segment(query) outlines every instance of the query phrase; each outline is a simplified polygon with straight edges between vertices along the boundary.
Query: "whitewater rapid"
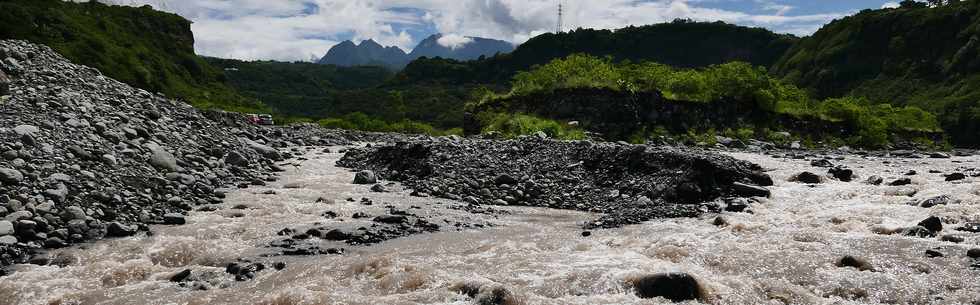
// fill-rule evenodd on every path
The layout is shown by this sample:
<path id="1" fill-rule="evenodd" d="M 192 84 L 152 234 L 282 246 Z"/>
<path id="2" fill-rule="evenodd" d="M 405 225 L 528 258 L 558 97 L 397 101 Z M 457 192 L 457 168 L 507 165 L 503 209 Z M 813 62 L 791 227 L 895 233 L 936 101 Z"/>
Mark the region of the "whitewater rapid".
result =
<path id="1" fill-rule="evenodd" d="M 980 300 L 980 270 L 970 268 L 967 249 L 980 247 L 980 234 L 954 231 L 958 224 L 945 223 L 941 234 L 964 237 L 961 243 L 883 233 L 907 228 L 932 215 L 951 223 L 980 222 L 980 186 L 973 177 L 953 184 L 932 171 L 950 173 L 980 166 L 980 158 L 922 159 L 873 158 L 850 155 L 834 162 L 852 167 L 860 178 L 850 184 L 832 179 L 814 186 L 787 181 L 802 170 L 825 175 L 826 169 L 811 167 L 808 160 L 779 158 L 754 153 L 728 153 L 734 157 L 761 164 L 775 180 L 772 197 L 750 206 L 751 213 L 722 213 L 728 225 L 714 226 L 715 214 L 695 219 L 658 220 L 617 229 L 592 231 L 585 237 L 580 224 L 596 216 L 588 213 L 534 208 L 500 207 L 505 213 L 472 213 L 457 208 L 462 204 L 441 199 L 413 197 L 398 185 L 389 185 L 390 193 L 371 192 L 370 185 L 351 185 L 354 173 L 334 165 L 342 153 L 325 153 L 316 147 L 288 165 L 280 180 L 266 186 L 230 190 L 224 204 L 213 212 L 191 212 L 185 226 L 152 226 L 153 235 L 108 240 L 53 252 L 49 256 L 67 266 L 18 265 L 14 274 L 0 278 L 0 304 L 474 304 L 474 300 L 457 289 L 466 285 L 483 287 L 483 293 L 499 287 L 507 292 L 504 304 L 662 304 L 668 301 L 636 298 L 627 283 L 634 278 L 660 272 L 687 272 L 703 285 L 705 304 L 977 304 Z M 358 212 L 378 215 L 386 210 L 385 204 L 421 215 L 439 224 L 458 222 L 486 224 L 481 227 L 458 228 L 444 224 L 441 232 L 415 235 L 368 246 L 327 245 L 346 248 L 344 255 L 268 257 L 270 243 L 282 238 L 275 233 L 284 228 L 338 223 L 357 224 L 350 216 Z M 263 270 L 253 280 L 240 282 L 224 272 L 226 264 L 241 258 L 268 264 L 285 263 L 284 270 Z M 203 291 L 169 282 L 170 277 L 188 268 L 212 284 Z M 908 170 L 917 170 L 909 186 L 875 186 L 860 182 L 870 175 L 882 176 L 886 182 L 903 177 Z M 866 259 L 876 268 L 873 272 L 835 266 L 835 261 L 846 254 Z M 907 205 L 909 201 L 946 194 L 959 203 L 926 208 Z M 933 248 L 946 256 L 932 259 L 923 253 Z M 325 210 L 339 214 L 337 220 L 322 217 Z M 366 196 L 375 203 L 367 207 L 358 201 Z"/>

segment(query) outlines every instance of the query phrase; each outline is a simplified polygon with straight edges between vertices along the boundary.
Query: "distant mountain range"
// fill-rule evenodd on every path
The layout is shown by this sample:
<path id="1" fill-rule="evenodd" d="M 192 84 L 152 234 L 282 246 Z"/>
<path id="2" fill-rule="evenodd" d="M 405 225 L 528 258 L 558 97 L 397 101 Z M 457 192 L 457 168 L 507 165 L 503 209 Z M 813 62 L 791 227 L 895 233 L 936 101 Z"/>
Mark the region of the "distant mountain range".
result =
<path id="1" fill-rule="evenodd" d="M 451 36 L 445 36 L 441 34 L 434 34 L 419 43 L 410 54 L 397 47 L 385 47 L 371 39 L 363 41 L 358 45 L 349 40 L 336 45 L 329 50 L 320 60 L 319 64 L 329 64 L 346 67 L 372 65 L 388 67 L 397 70 L 404 68 L 411 61 L 421 57 L 433 58 L 438 57 L 465 61 L 479 58 L 481 56 L 492 56 L 497 53 L 508 53 L 514 50 L 514 46 L 509 42 L 498 40 L 475 37 Z"/>

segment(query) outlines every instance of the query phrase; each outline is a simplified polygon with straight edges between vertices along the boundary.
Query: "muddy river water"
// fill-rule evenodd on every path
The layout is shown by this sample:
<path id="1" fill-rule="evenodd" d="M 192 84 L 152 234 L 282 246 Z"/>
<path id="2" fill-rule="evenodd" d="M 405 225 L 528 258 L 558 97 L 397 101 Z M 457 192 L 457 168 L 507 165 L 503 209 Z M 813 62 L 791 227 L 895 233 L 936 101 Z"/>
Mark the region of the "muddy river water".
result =
<path id="1" fill-rule="evenodd" d="M 851 184 L 830 179 L 816 187 L 787 181 L 791 175 L 807 170 L 823 174 L 827 170 L 811 167 L 808 160 L 794 160 L 747 153 L 729 154 L 764 166 L 776 182 L 772 197 L 751 206 L 751 213 L 725 213 L 726 227 L 712 224 L 717 214 L 695 219 L 658 220 L 618 229 L 594 231 L 584 238 L 581 223 L 595 216 L 581 212 L 501 206 L 508 213 L 483 214 L 454 209 L 460 204 L 441 199 L 413 197 L 395 184 L 388 193 L 372 193 L 369 186 L 351 184 L 354 174 L 333 164 L 343 155 L 312 150 L 283 173 L 280 181 L 261 187 L 231 190 L 218 211 L 190 213 L 185 226 L 154 226 L 152 235 L 109 240 L 50 253 L 66 267 L 18 265 L 15 273 L 0 279 L 0 304 L 474 304 L 474 299 L 458 291 L 464 285 L 483 287 L 481 294 L 506 290 L 505 304 L 664 304 L 666 299 L 638 299 L 627 284 L 632 279 L 653 273 L 678 271 L 691 274 L 702 284 L 705 304 L 977 304 L 980 300 L 980 272 L 966 255 L 967 249 L 980 247 L 980 234 L 953 230 L 964 222 L 980 222 L 980 185 L 974 177 L 952 184 L 936 171 L 947 173 L 980 166 L 979 157 L 955 157 L 951 159 L 878 159 L 849 155 L 836 163 L 849 165 L 861 178 Z M 369 246 L 347 247 L 343 255 L 266 257 L 281 228 L 345 221 L 357 225 L 350 216 L 358 212 L 378 215 L 387 205 L 410 210 L 436 220 L 489 224 L 483 228 L 443 226 L 442 232 L 416 235 Z M 911 226 L 932 215 L 947 222 L 941 234 L 963 237 L 960 243 L 888 233 Z M 224 272 L 227 264 L 241 258 L 268 264 L 285 263 L 285 269 L 259 271 L 252 281 L 238 281 Z M 187 268 L 209 283 L 203 290 L 177 285 L 168 279 Z M 884 176 L 886 182 L 903 177 L 908 170 L 917 170 L 909 186 L 876 186 L 858 182 L 870 175 Z M 875 268 L 873 272 L 835 266 L 835 261 L 846 254 L 865 259 Z M 956 202 L 929 208 L 911 206 L 909 201 L 947 194 Z M 924 252 L 933 248 L 945 257 L 929 258 Z M 320 216 L 328 210 L 339 214 L 334 220 Z M 372 198 L 373 206 L 359 203 L 362 197 Z"/>

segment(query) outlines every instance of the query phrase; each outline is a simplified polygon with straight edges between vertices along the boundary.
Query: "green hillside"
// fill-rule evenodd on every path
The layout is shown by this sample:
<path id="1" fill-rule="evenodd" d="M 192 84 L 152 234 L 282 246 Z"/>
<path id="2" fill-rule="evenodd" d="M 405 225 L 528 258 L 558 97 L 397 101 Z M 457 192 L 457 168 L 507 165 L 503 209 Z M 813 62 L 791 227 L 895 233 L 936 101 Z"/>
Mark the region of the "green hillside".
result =
<path id="1" fill-rule="evenodd" d="M 898 106 L 912 105 L 935 113 L 954 144 L 975 146 L 980 143 L 980 52 L 980 1 L 963 1 L 937 7 L 907 2 L 904 8 L 869 10 L 830 23 L 811 36 L 803 39 L 783 56 L 772 69 L 774 73 L 809 90 L 819 97 L 855 96 Z"/>
<path id="2" fill-rule="evenodd" d="M 224 76 L 221 70 L 214 68 L 194 53 L 194 40 L 189 21 L 177 15 L 156 11 L 148 6 L 138 8 L 106 5 L 96 2 L 76 3 L 57 0 L 0 0 L 0 39 L 20 39 L 47 45 L 74 62 L 96 68 L 106 75 L 136 87 L 184 99 L 197 107 L 249 111 L 260 111 L 265 107 L 253 99 L 245 98 L 224 83 Z"/>
<path id="3" fill-rule="evenodd" d="M 522 44 L 513 52 L 466 62 L 442 59 L 420 59 L 409 64 L 398 76 L 397 81 L 404 83 L 422 82 L 450 84 L 473 83 L 491 83 L 504 85 L 519 71 L 525 71 L 536 65 L 546 64 L 552 60 L 582 53 L 602 57 L 610 56 L 614 61 L 652 61 L 676 67 L 693 68 L 736 61 L 746 62 L 758 66 L 770 66 L 799 39 L 791 35 L 777 34 L 765 29 L 740 26 L 720 22 L 697 22 L 686 20 L 677 20 L 673 22 L 612 30 L 581 29 L 558 34 L 548 33 L 537 36 Z"/>

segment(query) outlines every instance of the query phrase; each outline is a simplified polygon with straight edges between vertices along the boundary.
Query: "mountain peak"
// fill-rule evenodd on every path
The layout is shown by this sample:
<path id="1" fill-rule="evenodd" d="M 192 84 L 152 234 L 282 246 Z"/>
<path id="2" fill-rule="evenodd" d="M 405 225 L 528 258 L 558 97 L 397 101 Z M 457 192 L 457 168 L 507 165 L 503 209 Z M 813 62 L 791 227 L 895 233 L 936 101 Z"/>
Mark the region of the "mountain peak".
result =
<path id="1" fill-rule="evenodd" d="M 369 38 L 356 45 L 349 40 L 335 46 L 320 60 L 320 64 L 332 64 L 340 66 L 379 65 L 395 69 L 401 69 L 411 61 L 420 57 L 439 57 L 460 60 L 469 60 L 476 59 L 482 56 L 491 56 L 497 53 L 507 53 L 514 50 L 514 46 L 510 43 L 505 41 L 451 34 L 435 33 L 422 40 L 410 54 L 406 54 L 402 49 L 396 46 L 385 47 L 374 40 Z"/>

